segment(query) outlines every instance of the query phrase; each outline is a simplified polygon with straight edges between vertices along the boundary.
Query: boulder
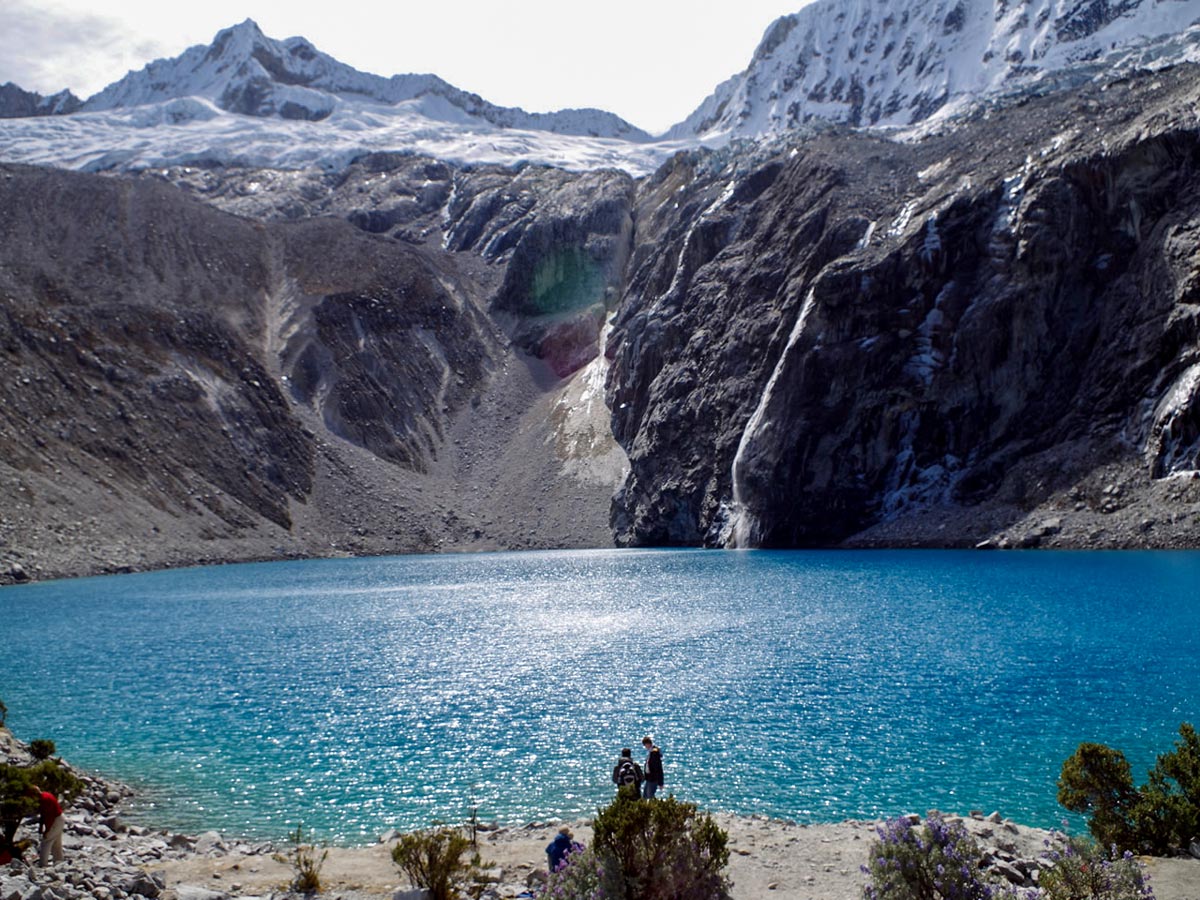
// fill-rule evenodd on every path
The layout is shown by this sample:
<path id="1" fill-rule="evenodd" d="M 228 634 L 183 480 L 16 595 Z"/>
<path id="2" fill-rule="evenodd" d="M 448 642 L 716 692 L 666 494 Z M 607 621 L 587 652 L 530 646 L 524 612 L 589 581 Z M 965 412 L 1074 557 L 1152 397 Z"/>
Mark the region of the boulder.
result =
<path id="1" fill-rule="evenodd" d="M 163 890 L 162 878 L 145 873 L 139 873 L 134 876 L 125 880 L 121 886 L 122 890 L 131 895 L 139 895 L 149 898 L 157 898 Z"/>
<path id="2" fill-rule="evenodd" d="M 225 849 L 224 844 L 219 833 L 215 831 L 209 831 L 199 835 L 196 839 L 194 847 L 195 852 L 199 854 L 206 854 Z"/>
<path id="3" fill-rule="evenodd" d="M 180 884 L 172 888 L 178 900 L 229 900 L 230 894 L 199 886 L 186 884 Z"/>
<path id="4" fill-rule="evenodd" d="M 24 874 L 12 876 L 0 876 L 0 900 L 20 900 L 32 891 L 34 886 Z"/>

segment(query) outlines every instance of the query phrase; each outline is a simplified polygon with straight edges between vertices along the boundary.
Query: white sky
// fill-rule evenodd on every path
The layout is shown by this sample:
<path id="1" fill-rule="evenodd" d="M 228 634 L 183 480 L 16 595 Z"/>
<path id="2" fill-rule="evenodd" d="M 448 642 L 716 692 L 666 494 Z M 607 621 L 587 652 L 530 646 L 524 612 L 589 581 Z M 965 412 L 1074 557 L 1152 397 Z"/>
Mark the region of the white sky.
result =
<path id="1" fill-rule="evenodd" d="M 271 39 L 302 35 L 322 51 L 362 71 L 380 75 L 430 72 L 493 103 L 538 112 L 573 107 L 604 108 L 653 133 L 684 119 L 722 81 L 746 67 L 767 26 L 778 17 L 796 11 L 811 0 L 595 0 L 586 4 L 564 0 L 355 0 L 317 4 L 303 0 L 196 0 L 180 3 L 157 0 L 4 0 L 5 11 L 0 17 L 0 84 L 10 81 L 27 90 L 49 95 L 67 87 L 83 99 L 155 58 L 176 56 L 189 46 L 210 43 L 217 31 L 252 17 Z"/>

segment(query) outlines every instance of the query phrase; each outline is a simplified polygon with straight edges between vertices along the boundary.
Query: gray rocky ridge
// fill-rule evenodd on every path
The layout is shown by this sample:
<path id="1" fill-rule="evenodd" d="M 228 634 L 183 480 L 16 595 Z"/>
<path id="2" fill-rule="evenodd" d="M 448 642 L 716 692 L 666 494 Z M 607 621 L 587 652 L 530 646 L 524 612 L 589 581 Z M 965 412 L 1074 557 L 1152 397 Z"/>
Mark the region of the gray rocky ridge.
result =
<path id="1" fill-rule="evenodd" d="M 80 108 L 82 102 L 69 91 L 65 90 L 51 96 L 45 97 L 35 92 L 26 91 L 13 83 L 9 82 L 0 86 L 0 118 L 29 117 L 68 114 Z"/>

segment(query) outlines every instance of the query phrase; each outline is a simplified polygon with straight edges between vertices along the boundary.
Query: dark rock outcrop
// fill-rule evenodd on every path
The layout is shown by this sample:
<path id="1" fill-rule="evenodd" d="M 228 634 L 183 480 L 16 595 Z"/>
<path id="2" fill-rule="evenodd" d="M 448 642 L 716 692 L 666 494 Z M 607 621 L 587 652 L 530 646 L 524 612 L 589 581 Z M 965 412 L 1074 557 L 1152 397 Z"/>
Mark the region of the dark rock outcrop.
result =
<path id="1" fill-rule="evenodd" d="M 628 174 L 614 170 L 574 173 L 542 166 L 458 168 L 422 157 L 380 153 L 364 156 L 341 174 L 174 168 L 146 174 L 176 183 L 228 211 L 259 218 L 296 220 L 317 215 L 342 217 L 366 232 L 389 236 L 411 244 L 448 250 L 462 262 L 467 259 L 481 261 L 474 274 L 487 293 L 487 305 L 522 350 L 545 361 L 560 378 L 574 373 L 596 356 L 600 331 L 608 311 L 614 307 L 622 289 L 632 241 L 635 182 Z"/>
<path id="2" fill-rule="evenodd" d="M 1178 494 L 1168 530 L 1108 536 L 1115 543 L 1195 543 L 1197 491 L 1170 488 L 1171 475 L 1199 470 L 1200 316 L 1194 290 L 1200 267 L 1194 236 L 1200 220 L 1200 137 L 1187 110 L 1200 77 L 1193 66 L 1165 74 L 1029 101 L 934 138 L 899 145 L 853 133 L 828 133 L 753 156 L 679 158 L 643 187 L 635 266 L 610 345 L 615 347 L 609 393 L 616 435 L 630 454 L 631 474 L 614 507 L 613 527 L 620 542 L 792 546 L 837 544 L 880 524 L 913 521 L 923 510 L 1003 507 L 1002 519 L 983 516 L 950 534 L 914 532 L 894 542 L 974 544 L 1051 501 L 1093 512 L 1084 496 L 1094 472 L 1116 464 L 1146 490 Z"/>
<path id="3" fill-rule="evenodd" d="M 65 90 L 49 96 L 44 96 L 35 92 L 26 91 L 11 82 L 0 85 L 0 118 L 12 118 L 69 114 L 79 109 L 83 103 L 71 91 Z"/>

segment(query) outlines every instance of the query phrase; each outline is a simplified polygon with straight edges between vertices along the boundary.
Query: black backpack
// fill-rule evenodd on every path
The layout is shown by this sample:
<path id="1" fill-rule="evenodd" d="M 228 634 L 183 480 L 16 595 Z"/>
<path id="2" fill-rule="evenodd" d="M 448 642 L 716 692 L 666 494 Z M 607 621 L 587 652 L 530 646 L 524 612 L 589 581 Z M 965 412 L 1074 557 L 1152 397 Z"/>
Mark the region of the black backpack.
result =
<path id="1" fill-rule="evenodd" d="M 621 786 L 628 785 L 636 785 L 642 781 L 641 773 L 638 766 L 630 759 L 622 759 L 618 765 L 616 782 Z"/>

